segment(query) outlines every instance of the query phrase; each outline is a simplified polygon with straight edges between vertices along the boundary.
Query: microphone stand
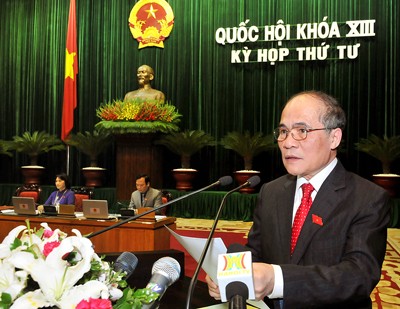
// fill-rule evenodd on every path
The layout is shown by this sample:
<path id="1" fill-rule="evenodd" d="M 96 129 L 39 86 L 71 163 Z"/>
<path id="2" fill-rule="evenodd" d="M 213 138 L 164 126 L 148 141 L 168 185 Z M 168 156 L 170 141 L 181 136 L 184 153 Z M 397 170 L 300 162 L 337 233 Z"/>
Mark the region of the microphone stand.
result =
<path id="1" fill-rule="evenodd" d="M 226 198 L 231 194 L 245 187 L 249 186 L 254 187 L 260 182 L 260 178 L 257 176 L 252 176 L 248 181 L 236 188 L 226 193 L 222 200 L 210 232 L 203 250 L 198 262 L 196 269 L 192 278 L 189 286 L 186 305 L 186 309 L 190 309 L 190 304 L 193 294 L 195 285 L 196 285 L 199 273 L 207 252 L 219 219 L 220 215 L 225 204 Z"/>
<path id="2" fill-rule="evenodd" d="M 189 193 L 183 196 L 179 197 L 159 206 L 151 209 L 142 213 L 117 222 L 118 223 L 116 223 L 101 230 L 94 232 L 87 236 L 87 238 L 91 238 L 98 235 L 131 221 L 135 220 L 148 214 L 154 212 L 158 210 L 166 207 L 173 203 L 190 196 L 200 192 L 221 184 L 224 185 L 228 184 L 225 177 L 231 177 L 229 176 L 225 176 L 223 177 L 222 177 L 217 181 L 207 186 L 197 190 Z"/>

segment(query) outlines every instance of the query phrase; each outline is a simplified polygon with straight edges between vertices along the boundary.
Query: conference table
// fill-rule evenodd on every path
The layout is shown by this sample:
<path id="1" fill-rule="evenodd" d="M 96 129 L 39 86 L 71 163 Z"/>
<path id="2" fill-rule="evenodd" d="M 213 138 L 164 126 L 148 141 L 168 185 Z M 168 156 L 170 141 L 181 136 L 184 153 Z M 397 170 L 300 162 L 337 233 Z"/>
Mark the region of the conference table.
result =
<path id="1" fill-rule="evenodd" d="M 141 221 L 137 220 L 128 222 L 91 238 L 91 240 L 95 248 L 96 252 L 112 252 L 135 251 L 148 251 L 170 249 L 170 233 L 164 226 L 176 231 L 176 217 L 166 217 L 156 221 Z M 25 219 L 29 219 L 31 228 L 40 228 L 41 222 L 46 222 L 53 230 L 57 228 L 69 235 L 73 235 L 72 229 L 78 229 L 82 235 L 89 235 L 107 228 L 118 222 L 115 220 L 99 220 L 61 217 L 57 216 L 29 216 L 9 214 L 0 214 L 0 240 L 4 239 L 12 229 L 20 225 L 26 225 Z"/>

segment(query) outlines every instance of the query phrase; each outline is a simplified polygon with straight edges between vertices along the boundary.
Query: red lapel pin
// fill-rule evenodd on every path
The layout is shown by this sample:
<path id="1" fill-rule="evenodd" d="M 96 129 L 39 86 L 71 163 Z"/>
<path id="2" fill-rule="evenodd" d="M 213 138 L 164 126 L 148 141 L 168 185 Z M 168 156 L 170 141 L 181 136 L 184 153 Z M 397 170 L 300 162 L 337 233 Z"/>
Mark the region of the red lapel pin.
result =
<path id="1" fill-rule="evenodd" d="M 323 226 L 323 222 L 322 218 L 314 214 L 312 214 L 312 222 L 321 226 Z"/>

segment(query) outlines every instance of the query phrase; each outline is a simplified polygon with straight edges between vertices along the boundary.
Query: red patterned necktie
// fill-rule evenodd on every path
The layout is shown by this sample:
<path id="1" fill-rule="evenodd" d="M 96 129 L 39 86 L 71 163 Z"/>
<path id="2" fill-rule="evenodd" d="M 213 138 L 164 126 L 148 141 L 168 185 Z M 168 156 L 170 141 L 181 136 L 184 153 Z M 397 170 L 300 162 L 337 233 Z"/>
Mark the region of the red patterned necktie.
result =
<path id="1" fill-rule="evenodd" d="M 302 195 L 301 203 L 296 213 L 293 224 L 292 228 L 291 247 L 291 255 L 293 252 L 295 247 L 301 230 L 304 222 L 311 207 L 312 203 L 311 193 L 312 193 L 314 189 L 312 185 L 309 183 L 307 183 L 302 185 L 303 197 Z"/>

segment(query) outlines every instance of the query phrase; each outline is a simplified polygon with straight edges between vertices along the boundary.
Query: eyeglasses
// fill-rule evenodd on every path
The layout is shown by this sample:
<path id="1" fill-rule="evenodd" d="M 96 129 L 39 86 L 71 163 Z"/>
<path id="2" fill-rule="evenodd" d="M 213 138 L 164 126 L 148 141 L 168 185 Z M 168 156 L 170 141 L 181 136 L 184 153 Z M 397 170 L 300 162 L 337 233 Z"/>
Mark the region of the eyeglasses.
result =
<path id="1" fill-rule="evenodd" d="M 310 132 L 321 130 L 332 130 L 329 128 L 320 128 L 314 129 L 308 128 L 304 126 L 298 126 L 296 127 L 295 127 L 290 130 L 284 127 L 279 127 L 274 130 L 274 138 L 279 142 L 286 140 L 289 134 L 290 133 L 293 138 L 297 141 L 301 141 L 306 139 L 307 138 L 307 134 Z"/>

